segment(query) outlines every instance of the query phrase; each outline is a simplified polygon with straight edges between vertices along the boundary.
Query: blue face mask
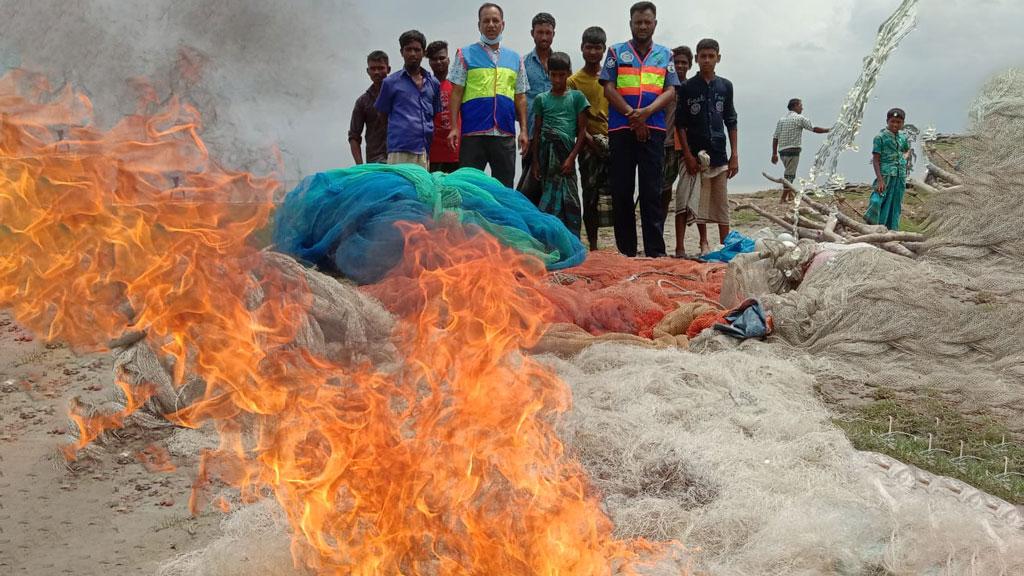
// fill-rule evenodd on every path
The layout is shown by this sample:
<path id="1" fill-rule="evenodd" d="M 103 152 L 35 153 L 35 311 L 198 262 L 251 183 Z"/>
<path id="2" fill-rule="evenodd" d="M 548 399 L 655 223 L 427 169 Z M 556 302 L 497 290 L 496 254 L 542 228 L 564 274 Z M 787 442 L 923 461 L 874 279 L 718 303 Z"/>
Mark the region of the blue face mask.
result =
<path id="1" fill-rule="evenodd" d="M 488 38 L 482 33 L 480 35 L 480 42 L 484 44 L 489 46 L 493 46 L 498 44 L 502 41 L 503 34 L 500 34 L 495 38 L 493 40 Z"/>

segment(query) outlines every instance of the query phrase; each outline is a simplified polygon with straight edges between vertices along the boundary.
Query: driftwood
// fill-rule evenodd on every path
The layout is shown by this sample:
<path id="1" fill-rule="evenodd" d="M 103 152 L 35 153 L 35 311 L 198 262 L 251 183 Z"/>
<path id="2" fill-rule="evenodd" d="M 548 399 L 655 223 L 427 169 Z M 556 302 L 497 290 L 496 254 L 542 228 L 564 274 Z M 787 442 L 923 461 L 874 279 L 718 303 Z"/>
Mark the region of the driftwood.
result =
<path id="1" fill-rule="evenodd" d="M 964 184 L 964 180 L 959 175 L 941 168 L 933 163 L 928 163 L 927 167 L 928 171 L 938 178 L 951 184 L 960 185 Z"/>
<path id="2" fill-rule="evenodd" d="M 920 233 L 908 232 L 891 231 L 886 233 L 870 234 L 861 236 L 857 236 L 847 239 L 851 242 L 877 243 L 900 242 L 922 242 L 926 239 Z"/>
<path id="3" fill-rule="evenodd" d="M 922 181 L 915 178 L 909 178 L 907 183 L 915 189 L 920 190 L 926 193 L 931 194 L 938 194 L 939 190 L 928 184 Z"/>
<path id="4" fill-rule="evenodd" d="M 805 196 L 801 196 L 801 203 L 795 223 L 776 216 L 753 204 L 738 205 L 735 210 L 750 209 L 801 238 L 840 243 L 867 243 L 887 251 L 913 259 L 925 239 L 921 234 L 891 231 L 883 226 L 860 222 L 839 210 L 830 207 Z M 802 192 L 789 181 L 762 173 L 766 179 L 781 185 L 795 193 Z M 902 242 L 909 242 L 913 244 L 913 249 Z"/>

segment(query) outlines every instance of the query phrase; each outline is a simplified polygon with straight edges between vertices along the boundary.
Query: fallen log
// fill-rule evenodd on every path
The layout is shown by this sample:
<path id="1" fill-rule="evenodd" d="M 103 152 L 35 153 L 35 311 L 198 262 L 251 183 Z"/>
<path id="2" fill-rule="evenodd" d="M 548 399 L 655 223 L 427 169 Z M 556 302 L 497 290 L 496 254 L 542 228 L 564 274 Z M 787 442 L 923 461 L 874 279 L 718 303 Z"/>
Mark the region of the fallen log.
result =
<path id="1" fill-rule="evenodd" d="M 733 207 L 736 211 L 747 209 L 752 210 L 768 220 L 781 226 L 786 230 L 790 230 L 794 227 L 792 222 L 788 222 L 781 218 L 768 212 L 760 207 L 753 204 L 744 204 Z"/>
<path id="2" fill-rule="evenodd" d="M 883 244 L 875 244 L 880 248 L 898 255 L 913 259 L 916 257 L 915 253 L 910 250 L 898 242 L 890 242 Z"/>
<path id="3" fill-rule="evenodd" d="M 928 194 L 937 194 L 945 190 L 940 190 L 915 178 L 909 178 L 907 183 L 912 187 Z"/>
<path id="4" fill-rule="evenodd" d="M 836 232 L 836 227 L 838 224 L 838 218 L 833 214 L 826 223 L 824 230 L 824 234 L 839 236 Z"/>
<path id="5" fill-rule="evenodd" d="M 909 258 L 915 258 L 914 252 L 899 242 L 903 239 L 918 243 L 923 242 L 924 238 L 921 234 L 889 231 L 885 226 L 861 223 L 840 211 L 833 209 L 806 196 L 790 182 L 781 178 L 776 178 L 762 172 L 763 176 L 770 181 L 780 184 L 802 196 L 801 202 L 813 210 L 831 219 L 835 218 L 836 223 L 831 226 L 831 234 L 826 234 L 826 229 L 818 230 L 799 227 L 796 231 L 798 237 L 819 240 L 827 240 L 842 243 L 851 242 L 861 242 L 873 244 L 882 249 Z M 834 228 L 839 225 L 859 234 L 859 236 L 846 236 L 836 233 Z M 789 229 L 793 229 L 793 225 L 771 215 L 769 219 Z M 752 205 L 746 205 L 765 216 L 764 211 Z"/>
<path id="6" fill-rule="evenodd" d="M 881 243 L 900 242 L 922 242 L 926 239 L 923 235 L 913 232 L 890 231 L 885 233 L 879 233 L 856 236 L 849 239 L 850 242 Z"/>
<path id="7" fill-rule="evenodd" d="M 928 171 L 938 178 L 955 185 L 960 185 L 964 184 L 963 178 L 959 175 L 941 168 L 933 163 L 928 163 L 927 166 Z"/>

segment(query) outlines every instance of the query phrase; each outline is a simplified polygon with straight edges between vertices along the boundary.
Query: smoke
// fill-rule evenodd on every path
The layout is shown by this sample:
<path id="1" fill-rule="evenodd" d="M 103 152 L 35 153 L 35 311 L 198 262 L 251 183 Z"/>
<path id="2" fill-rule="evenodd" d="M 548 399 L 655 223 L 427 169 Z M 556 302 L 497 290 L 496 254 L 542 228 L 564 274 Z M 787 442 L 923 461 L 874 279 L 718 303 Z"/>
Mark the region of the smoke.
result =
<path id="1" fill-rule="evenodd" d="M 214 155 L 233 168 L 258 169 L 273 162 L 273 146 L 280 146 L 287 180 L 296 179 L 310 170 L 342 165 L 348 159 L 347 130 L 350 104 L 345 97 L 366 83 L 362 50 L 346 50 L 344 46 L 365 46 L 368 34 L 359 10 L 351 2 L 303 1 L 280 3 L 269 0 L 75 0 L 0 0 L 0 66 L 19 67 L 46 74 L 56 87 L 69 81 L 93 98 L 97 123 L 105 127 L 137 109 L 141 86 L 160 101 L 172 93 L 184 96 L 203 113 L 204 138 Z"/>

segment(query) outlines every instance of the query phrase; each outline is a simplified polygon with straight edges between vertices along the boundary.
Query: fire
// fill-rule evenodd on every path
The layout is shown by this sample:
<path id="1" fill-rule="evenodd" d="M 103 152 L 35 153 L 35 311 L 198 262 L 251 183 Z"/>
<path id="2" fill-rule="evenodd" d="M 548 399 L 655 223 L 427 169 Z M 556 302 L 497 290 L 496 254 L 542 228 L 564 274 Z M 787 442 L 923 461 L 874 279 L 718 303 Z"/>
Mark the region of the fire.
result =
<path id="1" fill-rule="evenodd" d="M 197 403 L 165 417 L 187 427 L 214 422 L 221 436 L 220 449 L 203 454 L 191 501 L 194 511 L 208 501 L 212 483 L 229 483 L 246 502 L 273 494 L 292 525 L 295 562 L 322 574 L 631 574 L 641 566 L 641 557 L 665 551 L 660 545 L 617 540 L 580 465 L 567 456 L 555 432 L 556 419 L 570 404 L 569 390 L 551 371 L 519 352 L 537 341 L 550 314 L 539 288 L 544 270 L 538 261 L 503 247 L 487 235 L 454 227 L 406 226 L 406 258 L 397 274 L 414 279 L 418 301 L 399 322 L 394 338 L 404 363 L 389 373 L 367 365 L 338 365 L 291 345 L 311 298 L 307 287 L 278 273 L 245 239 L 267 221 L 276 181 L 220 168 L 202 143 L 199 113 L 175 98 L 154 114 L 130 116 L 106 132 L 89 126 L 89 100 L 69 89 L 53 97 L 40 78 L 19 73 L 0 79 L 0 303 L 36 332 L 86 348 L 100 349 L 123 334 L 143 331 L 148 344 L 173 362 L 178 385 L 191 373 L 202 378 L 207 388 Z M 122 385 L 129 402 L 121 413 L 93 416 L 72 410 L 81 435 L 69 455 L 144 404 L 151 390 Z"/>

